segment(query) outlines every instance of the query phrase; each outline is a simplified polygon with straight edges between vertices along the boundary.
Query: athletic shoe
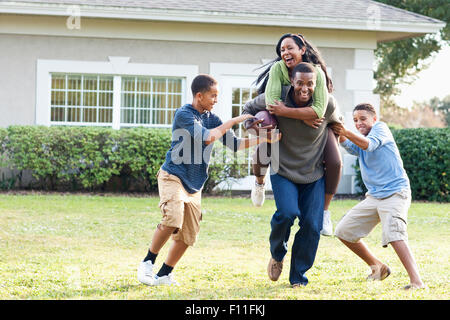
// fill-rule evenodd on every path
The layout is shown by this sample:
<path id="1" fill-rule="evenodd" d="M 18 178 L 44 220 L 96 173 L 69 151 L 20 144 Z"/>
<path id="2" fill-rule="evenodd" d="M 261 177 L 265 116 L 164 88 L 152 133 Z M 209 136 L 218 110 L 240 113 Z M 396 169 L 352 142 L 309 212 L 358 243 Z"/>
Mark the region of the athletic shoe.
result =
<path id="1" fill-rule="evenodd" d="M 268 270 L 267 268 L 269 278 L 273 281 L 277 281 L 279 278 L 281 274 L 283 266 L 283 261 L 279 262 L 271 258 L 269 261 L 268 268 Z"/>
<path id="2" fill-rule="evenodd" d="M 326 236 L 332 236 L 333 234 L 333 227 L 331 219 L 331 215 L 330 211 L 326 210 L 324 211 L 323 220 L 323 226 L 321 231 L 320 234 Z"/>
<path id="3" fill-rule="evenodd" d="M 367 280 L 377 280 L 381 281 L 385 279 L 391 274 L 391 270 L 390 269 L 386 264 L 382 264 L 381 266 L 375 265 L 376 266 L 371 266 L 372 272 L 367 278 Z"/>
<path id="4" fill-rule="evenodd" d="M 291 285 L 293 286 L 292 287 L 293 289 L 306 287 L 306 284 L 302 283 L 295 283 Z"/>
<path id="5" fill-rule="evenodd" d="M 263 205 L 265 198 L 265 184 L 258 184 L 256 181 L 251 191 L 251 199 L 253 203 L 253 205 L 257 207 L 261 207 Z"/>
<path id="6" fill-rule="evenodd" d="M 155 276 L 153 272 L 153 266 L 154 266 L 150 260 L 149 260 L 145 262 L 141 262 L 138 268 L 137 276 L 139 281 L 144 284 L 152 286 L 155 280 Z"/>
<path id="7" fill-rule="evenodd" d="M 171 272 L 169 275 L 158 277 L 157 275 L 153 284 L 155 286 L 160 285 L 179 286 L 179 283 L 175 281 Z"/>

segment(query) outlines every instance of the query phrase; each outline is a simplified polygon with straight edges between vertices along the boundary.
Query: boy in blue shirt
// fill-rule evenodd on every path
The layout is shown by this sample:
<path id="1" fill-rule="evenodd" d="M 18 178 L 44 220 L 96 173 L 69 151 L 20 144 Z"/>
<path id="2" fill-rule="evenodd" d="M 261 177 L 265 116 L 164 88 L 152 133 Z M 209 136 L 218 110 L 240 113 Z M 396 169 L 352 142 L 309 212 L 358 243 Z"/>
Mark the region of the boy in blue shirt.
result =
<path id="1" fill-rule="evenodd" d="M 277 142 L 282 134 L 278 134 L 271 139 L 271 132 L 264 137 L 247 139 L 238 139 L 230 129 L 241 122 L 254 117 L 250 115 L 242 115 L 222 123 L 219 117 L 210 112 L 217 102 L 218 92 L 216 80 L 209 76 L 203 74 L 194 78 L 191 87 L 193 98 L 192 104 L 187 104 L 178 109 L 175 113 L 172 128 L 172 141 L 171 146 L 166 155 L 166 160 L 157 174 L 160 200 L 159 205 L 163 217 L 156 229 L 147 255 L 138 267 L 138 280 L 147 285 L 179 285 L 172 277 L 172 270 L 185 252 L 188 247 L 194 245 L 198 234 L 202 217 L 201 210 L 201 190 L 208 177 L 207 171 L 214 140 L 219 140 L 226 146 L 235 152 L 265 142 Z M 160 250 L 172 235 L 173 243 L 164 264 L 156 275 L 153 272 L 155 260 Z"/>
<path id="2" fill-rule="evenodd" d="M 376 112 L 372 105 L 365 103 L 356 106 L 353 111 L 353 118 L 356 128 L 363 136 L 358 135 L 348 130 L 340 123 L 332 125 L 334 132 L 340 136 L 340 143 L 349 153 L 358 157 L 363 181 L 368 190 L 366 199 L 351 209 L 341 220 L 336 227 L 335 234 L 344 244 L 368 264 L 373 272 L 368 276 L 368 280 L 383 280 L 392 273 L 388 266 L 376 258 L 361 239 L 367 236 L 376 225 L 381 221 L 382 229 L 382 244 L 384 248 L 391 244 L 405 268 L 410 278 L 410 284 L 403 289 L 413 289 L 425 287 L 420 277 L 416 263 L 407 242 L 407 214 L 411 201 L 411 194 L 409 180 L 403 165 L 401 157 L 391 132 L 386 124 L 377 120 Z"/>

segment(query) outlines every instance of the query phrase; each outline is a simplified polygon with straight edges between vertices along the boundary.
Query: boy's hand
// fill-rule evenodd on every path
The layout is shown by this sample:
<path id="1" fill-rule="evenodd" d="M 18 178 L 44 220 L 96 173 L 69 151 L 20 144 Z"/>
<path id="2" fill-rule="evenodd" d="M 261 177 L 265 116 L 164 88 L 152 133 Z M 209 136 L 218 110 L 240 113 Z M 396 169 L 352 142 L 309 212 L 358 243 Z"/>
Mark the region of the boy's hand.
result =
<path id="1" fill-rule="evenodd" d="M 320 118 L 319 120 L 318 118 L 316 119 L 303 120 L 304 123 L 309 126 L 315 129 L 319 128 L 322 123 L 323 123 L 324 119 L 325 118 Z"/>
<path id="2" fill-rule="evenodd" d="M 232 120 L 233 120 L 235 124 L 238 124 L 246 120 L 248 120 L 256 117 L 252 116 L 254 115 L 248 114 L 244 114 L 233 118 Z"/>
<path id="3" fill-rule="evenodd" d="M 339 141 L 340 143 L 344 142 L 347 138 L 346 137 L 347 131 L 343 124 L 341 123 L 333 123 L 330 127 L 333 131 L 335 134 L 339 136 Z"/>
<path id="4" fill-rule="evenodd" d="M 282 135 L 278 130 L 263 130 L 265 131 L 261 133 L 260 137 L 266 141 L 264 142 L 271 143 L 275 143 L 279 141 L 281 139 Z"/>
<path id="5" fill-rule="evenodd" d="M 261 130 L 265 131 L 274 129 L 275 127 L 271 125 L 262 127 L 261 127 L 258 125 L 264 121 L 262 119 L 258 120 L 253 119 L 249 119 L 245 121 L 244 126 L 245 128 L 249 133 L 250 134 L 258 136 L 261 134 Z"/>

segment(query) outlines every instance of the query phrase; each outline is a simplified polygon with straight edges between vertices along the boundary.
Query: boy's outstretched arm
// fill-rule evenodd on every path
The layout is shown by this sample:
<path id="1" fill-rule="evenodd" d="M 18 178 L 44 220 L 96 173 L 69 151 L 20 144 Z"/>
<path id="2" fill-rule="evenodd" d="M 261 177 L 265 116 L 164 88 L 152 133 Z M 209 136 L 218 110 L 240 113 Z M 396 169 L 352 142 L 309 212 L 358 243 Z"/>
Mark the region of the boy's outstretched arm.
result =
<path id="1" fill-rule="evenodd" d="M 363 150 L 367 150 L 367 149 L 369 145 L 369 139 L 365 137 L 358 135 L 357 135 L 351 131 L 346 129 L 344 125 L 341 123 L 335 123 L 331 125 L 331 127 L 335 134 L 339 135 L 340 137 L 339 143 L 340 142 L 341 143 L 348 139 Z"/>
<path id="2" fill-rule="evenodd" d="M 241 139 L 241 142 L 237 150 L 241 150 L 252 147 L 265 142 L 270 143 L 274 143 L 278 142 L 281 138 L 281 133 L 277 130 L 273 130 L 271 131 L 267 130 L 267 134 L 260 134 L 262 135 L 254 138 L 247 138 Z"/>
<path id="3" fill-rule="evenodd" d="M 231 119 L 225 122 L 219 126 L 215 128 L 210 130 L 209 135 L 205 141 L 205 144 L 208 145 L 219 139 L 230 129 L 235 125 L 240 123 L 248 119 L 253 118 L 255 117 L 249 114 L 244 114 L 239 116 L 238 116 Z"/>

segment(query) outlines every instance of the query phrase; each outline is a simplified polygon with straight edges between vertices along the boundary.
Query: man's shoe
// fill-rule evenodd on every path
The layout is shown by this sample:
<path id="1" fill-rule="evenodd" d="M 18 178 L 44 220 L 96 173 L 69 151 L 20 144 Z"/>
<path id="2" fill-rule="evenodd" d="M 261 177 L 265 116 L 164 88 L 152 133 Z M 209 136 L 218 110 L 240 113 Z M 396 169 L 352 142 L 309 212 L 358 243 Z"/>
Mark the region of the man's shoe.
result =
<path id="1" fill-rule="evenodd" d="M 292 287 L 293 289 L 306 287 L 306 284 L 300 283 L 295 283 L 291 285 L 293 286 Z"/>
<path id="2" fill-rule="evenodd" d="M 331 215 L 330 211 L 326 210 L 324 211 L 323 220 L 323 227 L 320 233 L 321 235 L 328 236 L 332 236 L 333 234 L 333 227 L 331 219 Z"/>
<path id="3" fill-rule="evenodd" d="M 269 261 L 268 268 L 268 270 L 267 268 L 269 278 L 273 281 L 277 281 L 279 278 L 281 274 L 283 266 L 283 261 L 279 262 L 271 258 Z"/>
<path id="4" fill-rule="evenodd" d="M 152 286 L 155 280 L 155 276 L 153 272 L 153 266 L 154 266 L 150 260 L 149 260 L 145 262 L 141 262 L 138 268 L 137 276 L 139 281 L 144 284 Z"/>
<path id="5" fill-rule="evenodd" d="M 175 281 L 171 272 L 169 275 L 162 276 L 160 277 L 156 276 L 153 285 L 156 286 L 160 285 L 179 286 L 179 283 Z"/>
<path id="6" fill-rule="evenodd" d="M 263 205 L 265 198 L 265 184 L 258 184 L 256 181 L 252 188 L 251 193 L 251 199 L 253 203 L 253 205 L 257 207 L 261 207 Z"/>
<path id="7" fill-rule="evenodd" d="M 371 266 L 372 272 L 367 278 L 367 280 L 372 280 L 377 281 L 375 280 L 381 281 L 385 279 L 391 274 L 391 270 L 390 269 L 386 264 L 382 264 L 381 266 L 375 265 L 376 266 Z"/>

